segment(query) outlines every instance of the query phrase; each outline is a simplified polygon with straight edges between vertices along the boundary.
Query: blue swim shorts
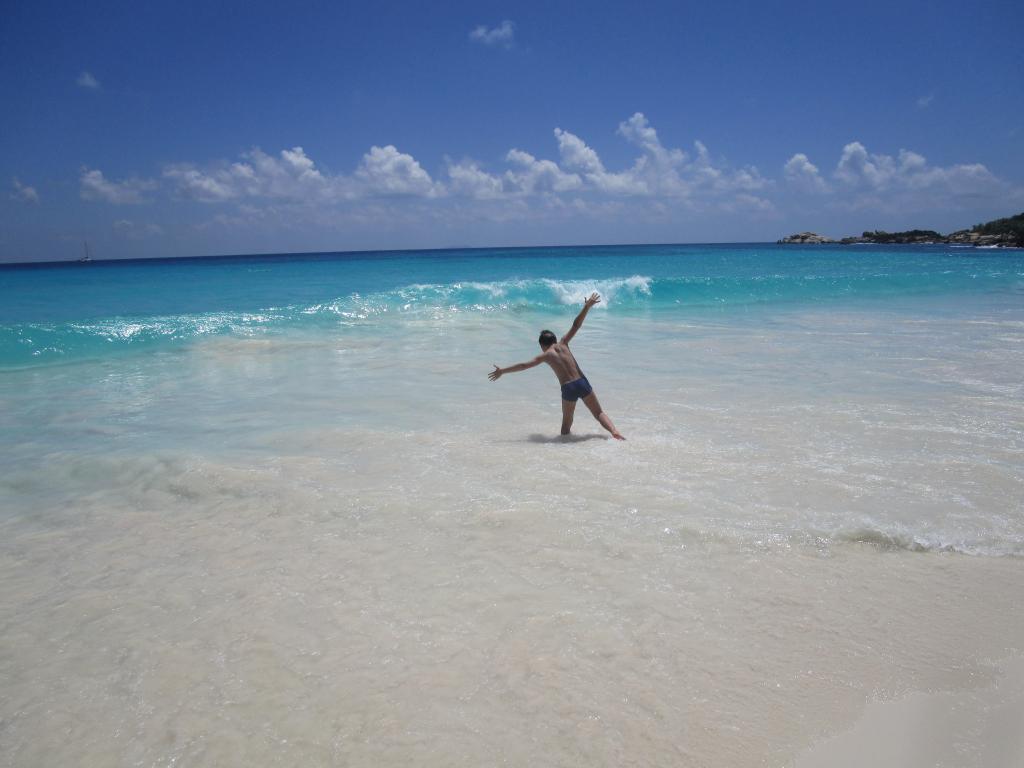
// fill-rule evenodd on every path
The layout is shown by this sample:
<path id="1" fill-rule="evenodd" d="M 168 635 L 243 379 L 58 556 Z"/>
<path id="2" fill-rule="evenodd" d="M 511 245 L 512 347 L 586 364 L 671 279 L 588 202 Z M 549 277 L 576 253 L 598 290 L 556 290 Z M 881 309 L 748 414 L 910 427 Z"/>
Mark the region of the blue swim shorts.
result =
<path id="1" fill-rule="evenodd" d="M 592 393 L 592 388 L 585 376 L 573 381 L 565 383 L 561 385 L 561 396 L 564 401 L 575 402 L 580 398 L 584 398 Z"/>

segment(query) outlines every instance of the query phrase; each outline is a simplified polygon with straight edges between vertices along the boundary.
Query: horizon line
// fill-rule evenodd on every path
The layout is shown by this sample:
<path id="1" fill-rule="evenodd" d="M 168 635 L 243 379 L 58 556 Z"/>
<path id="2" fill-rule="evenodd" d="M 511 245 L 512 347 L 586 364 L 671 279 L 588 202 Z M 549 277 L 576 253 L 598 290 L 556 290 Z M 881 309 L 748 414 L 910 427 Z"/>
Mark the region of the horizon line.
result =
<path id="1" fill-rule="evenodd" d="M 692 246 L 724 246 L 783 245 L 787 247 L 809 245 L 815 248 L 828 247 L 850 247 L 839 242 L 807 244 L 781 243 L 777 241 L 718 241 L 714 242 L 644 242 L 588 243 L 557 245 L 501 246 L 450 246 L 431 248 L 393 248 L 316 251 L 239 253 L 178 256 L 164 256 L 116 258 L 92 258 L 87 263 L 76 259 L 0 262 L 0 269 L 9 267 L 58 266 L 166 262 L 170 261 L 223 260 L 254 258 L 339 256 L 354 256 L 376 254 L 415 253 L 435 253 L 465 251 L 495 251 L 551 249 Z M 908 244 L 890 243 L 881 245 L 885 247 L 908 245 L 919 247 L 924 244 Z"/>

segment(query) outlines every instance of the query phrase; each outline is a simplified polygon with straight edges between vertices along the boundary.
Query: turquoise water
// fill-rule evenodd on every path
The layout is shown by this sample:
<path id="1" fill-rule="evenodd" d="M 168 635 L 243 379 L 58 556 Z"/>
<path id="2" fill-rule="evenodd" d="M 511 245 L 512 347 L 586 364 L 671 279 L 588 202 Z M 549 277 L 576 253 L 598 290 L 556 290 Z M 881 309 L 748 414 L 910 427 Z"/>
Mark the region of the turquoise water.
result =
<path id="1" fill-rule="evenodd" d="M 749 541 L 866 541 L 914 549 L 1004 554 L 1024 553 L 1024 503 L 1020 372 L 1024 367 L 1024 252 L 934 248 L 801 247 L 717 245 L 553 248 L 304 255 L 8 267 L 0 270 L 0 425 L 9 439 L 0 457 L 10 482 L 0 485 L 0 501 L 33 520 L 46 505 L 98 490 L 120 499 L 127 490 L 82 467 L 182 452 L 210 461 L 277 461 L 282 441 L 306 456 L 322 452 L 310 434 L 359 434 L 368 429 L 402 434 L 499 435 L 532 418 L 540 435 L 559 419 L 545 368 L 491 385 L 482 378 L 492 363 L 506 365 L 533 357 L 540 328 L 564 330 L 592 290 L 604 297 L 573 347 L 601 394 L 624 398 L 610 413 L 639 438 L 655 436 L 667 444 L 648 472 L 622 479 L 644 499 L 652 478 L 672 478 L 702 423 L 709 452 L 736 450 L 758 465 L 785 466 L 780 489 L 757 484 L 726 513 L 722 505 L 735 489 L 720 488 L 714 504 L 696 509 L 678 501 L 697 490 L 667 482 L 656 503 L 690 515 L 687 526 Z M 812 501 L 785 485 L 811 476 L 823 481 Z M 723 460 L 710 476 L 726 484 L 733 464 Z M 377 453 L 369 445 L 352 455 L 367 461 Z M 870 466 L 904 464 L 900 471 L 869 471 Z M 50 462 L 50 474 L 35 474 L 40 462 Z"/>
<path id="2" fill-rule="evenodd" d="M 541 248 L 238 257 L 0 267 L 0 366 L 21 366 L 163 348 L 213 336 L 253 336 L 305 330 L 329 331 L 404 318 L 430 317 L 461 312 L 542 311 L 579 302 L 589 289 L 601 290 L 608 310 L 617 315 L 727 312 L 762 305 L 803 303 L 820 306 L 841 300 L 874 301 L 921 295 L 989 294 L 1024 296 L 1024 253 L 936 247 L 787 247 L 758 245 Z"/>
<path id="3" fill-rule="evenodd" d="M 430 765 L 549 764 L 786 765 L 821 733 L 848 728 L 870 697 L 944 688 L 969 676 L 972 690 L 993 673 L 980 664 L 1020 651 L 1024 556 L 1024 254 L 1011 251 L 749 245 L 534 249 L 263 257 L 0 268 L 0 765 Z M 489 368 L 532 359 L 542 327 L 564 333 L 592 290 L 603 296 L 571 344 L 602 405 L 628 441 L 611 441 L 582 405 L 564 439 L 558 381 L 544 365 L 488 382 Z"/>

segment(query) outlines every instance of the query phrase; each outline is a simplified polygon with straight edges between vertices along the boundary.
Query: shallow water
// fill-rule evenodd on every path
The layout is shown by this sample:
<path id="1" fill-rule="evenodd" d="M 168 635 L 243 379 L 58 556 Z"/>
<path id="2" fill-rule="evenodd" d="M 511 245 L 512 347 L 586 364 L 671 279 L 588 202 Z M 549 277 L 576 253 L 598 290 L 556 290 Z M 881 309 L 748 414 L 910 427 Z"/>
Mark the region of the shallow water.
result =
<path id="1" fill-rule="evenodd" d="M 961 259 L 928 250 L 764 249 L 596 254 L 417 255 L 360 261 L 269 262 L 267 283 L 262 261 L 120 266 L 101 298 L 60 270 L 3 274 L 6 340 L 50 330 L 45 344 L 11 342 L 0 378 L 0 575 L 0 759 L 7 764 L 484 764 L 786 764 L 818 740 L 849 727 L 869 700 L 988 684 L 1002 660 L 1024 652 L 1017 599 L 1024 586 L 1024 257 Z M 487 382 L 488 365 L 529 359 L 539 327 L 566 328 L 576 299 L 595 288 L 607 295 L 572 345 L 596 392 L 629 442 L 609 441 L 581 405 L 573 438 L 560 439 L 557 381 L 541 368 Z M 957 764 L 979 764 L 986 752 L 966 743 Z M 54 278 L 65 298 L 41 290 Z"/>

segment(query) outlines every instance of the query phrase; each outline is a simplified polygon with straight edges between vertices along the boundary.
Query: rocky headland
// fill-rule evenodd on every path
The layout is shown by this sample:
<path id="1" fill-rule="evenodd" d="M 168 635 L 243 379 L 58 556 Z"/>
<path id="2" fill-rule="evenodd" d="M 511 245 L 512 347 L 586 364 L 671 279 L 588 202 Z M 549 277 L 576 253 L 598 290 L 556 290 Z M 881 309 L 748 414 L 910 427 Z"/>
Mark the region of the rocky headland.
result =
<path id="1" fill-rule="evenodd" d="M 880 230 L 863 232 L 860 237 L 846 237 L 836 240 L 811 232 L 802 232 L 785 237 L 777 241 L 780 244 L 937 244 L 963 245 L 985 247 L 1024 247 L 1024 212 L 1015 216 L 995 220 L 977 225 L 970 229 L 961 230 L 945 235 L 932 230 L 923 230 L 917 229 L 900 232 L 888 232 Z"/>
<path id="2" fill-rule="evenodd" d="M 802 232 L 782 238 L 776 242 L 780 244 L 818 244 L 835 243 L 837 241 L 812 232 Z"/>

